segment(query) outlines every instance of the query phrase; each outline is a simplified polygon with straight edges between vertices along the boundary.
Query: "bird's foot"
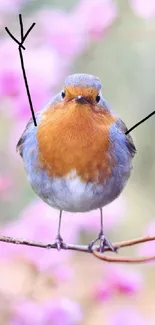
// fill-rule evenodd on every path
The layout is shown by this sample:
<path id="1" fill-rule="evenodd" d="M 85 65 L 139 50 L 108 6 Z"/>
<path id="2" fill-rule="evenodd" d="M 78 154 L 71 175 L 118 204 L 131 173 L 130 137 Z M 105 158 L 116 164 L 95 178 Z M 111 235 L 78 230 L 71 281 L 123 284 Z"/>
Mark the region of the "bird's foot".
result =
<path id="1" fill-rule="evenodd" d="M 57 235 L 55 242 L 51 245 L 53 246 L 54 244 L 59 252 L 61 249 L 67 249 L 68 248 L 67 244 L 65 244 L 61 236 L 59 235 Z"/>
<path id="2" fill-rule="evenodd" d="M 103 231 L 101 231 L 96 239 L 91 242 L 88 246 L 89 253 L 90 252 L 92 252 L 93 247 L 95 243 L 99 240 L 100 242 L 99 248 L 99 252 L 104 253 L 105 247 L 108 247 L 112 252 L 116 252 L 116 248 L 114 247 L 113 246 L 109 240 L 105 237 Z"/>

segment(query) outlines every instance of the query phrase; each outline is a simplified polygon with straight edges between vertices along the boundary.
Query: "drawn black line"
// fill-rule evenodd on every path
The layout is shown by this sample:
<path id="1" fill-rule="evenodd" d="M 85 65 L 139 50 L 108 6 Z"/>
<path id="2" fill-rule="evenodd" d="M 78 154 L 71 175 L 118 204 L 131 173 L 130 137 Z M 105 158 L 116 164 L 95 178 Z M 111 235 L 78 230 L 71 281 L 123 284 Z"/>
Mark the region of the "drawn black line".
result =
<path id="1" fill-rule="evenodd" d="M 22 43 L 18 41 L 12 34 L 6 26 L 5 29 L 6 31 L 12 39 L 19 45 L 21 46 L 24 51 L 25 49 L 25 47 L 21 44 Z"/>
<path id="2" fill-rule="evenodd" d="M 35 115 L 33 107 L 33 105 L 30 93 L 28 82 L 25 69 L 23 55 L 22 50 L 25 50 L 25 48 L 23 45 L 24 42 L 32 29 L 35 25 L 35 23 L 33 23 L 24 35 L 24 31 L 23 24 L 22 16 L 23 15 L 19 14 L 20 34 L 21 32 L 21 42 L 16 39 L 12 34 L 6 26 L 5 29 L 6 31 L 12 39 L 20 46 L 18 47 L 20 59 L 21 65 L 25 86 L 28 98 L 30 107 L 33 120 L 35 126 L 37 126 L 36 118 Z"/>
<path id="3" fill-rule="evenodd" d="M 22 15 L 20 13 L 19 16 L 19 21 L 21 29 L 21 43 L 23 43 L 24 32 L 23 27 Z"/>
<path id="4" fill-rule="evenodd" d="M 136 128 L 141 124 L 144 123 L 144 122 L 155 114 L 155 111 L 154 111 L 147 116 L 141 120 L 129 129 L 125 134 L 129 134 L 130 132 Z"/>
<path id="5" fill-rule="evenodd" d="M 22 71 L 26 89 L 29 102 L 32 116 L 35 127 L 37 124 L 34 112 L 33 105 L 30 93 L 28 82 L 24 65 L 24 62 L 22 50 L 25 50 L 25 48 L 23 45 L 24 42 L 28 35 L 35 25 L 35 23 L 33 23 L 24 35 L 24 31 L 23 24 L 22 16 L 23 15 L 19 14 L 19 19 L 21 35 L 21 42 L 18 41 L 12 34 L 6 26 L 5 29 L 6 31 L 12 39 L 20 46 L 18 47 L 21 64 Z M 141 120 L 129 129 L 128 130 L 125 134 L 127 135 L 141 124 L 144 123 L 144 122 L 155 114 L 155 111 L 154 111 Z"/>
<path id="6" fill-rule="evenodd" d="M 37 23 L 33 23 L 28 30 L 23 38 L 23 42 L 21 43 L 23 43 L 32 29 L 35 25 Z"/>
<path id="7" fill-rule="evenodd" d="M 26 89 L 29 102 L 32 115 L 33 121 L 34 121 L 34 125 L 37 126 L 36 120 L 33 107 L 32 101 L 30 93 L 27 79 L 26 75 L 26 71 L 25 70 L 23 56 L 21 47 L 19 45 L 19 52 L 21 63 L 21 64 L 23 75 L 24 80 Z"/>

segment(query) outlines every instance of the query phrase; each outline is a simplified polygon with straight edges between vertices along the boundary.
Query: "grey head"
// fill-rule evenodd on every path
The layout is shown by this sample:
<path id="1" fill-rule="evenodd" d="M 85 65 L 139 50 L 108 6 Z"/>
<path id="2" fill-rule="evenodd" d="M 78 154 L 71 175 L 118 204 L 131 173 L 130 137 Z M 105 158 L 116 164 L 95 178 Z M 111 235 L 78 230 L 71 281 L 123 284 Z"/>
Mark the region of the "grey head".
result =
<path id="1" fill-rule="evenodd" d="M 99 92 L 102 86 L 99 78 L 92 75 L 79 73 L 80 74 L 77 74 L 69 75 L 66 79 L 64 83 L 65 88 L 66 87 L 70 85 L 77 87 L 79 86 L 84 87 L 91 87 L 96 88 Z"/>
<path id="2" fill-rule="evenodd" d="M 64 84 L 64 89 L 60 90 L 62 91 L 55 96 L 54 96 L 50 104 L 55 104 L 61 100 L 62 101 L 64 97 L 63 95 L 65 95 L 64 90 L 66 88 L 70 86 L 77 87 L 90 88 L 94 88 L 97 90 L 100 99 L 98 103 L 103 109 L 109 110 L 112 112 L 111 108 L 110 108 L 108 103 L 104 98 L 101 92 L 102 85 L 100 80 L 98 77 L 88 74 L 82 73 L 79 73 L 70 75 L 65 79 Z M 77 96 L 77 100 L 82 103 L 84 103 L 84 99 L 83 96 Z"/>
<path id="3" fill-rule="evenodd" d="M 100 80 L 98 77 L 88 74 L 83 73 L 79 73 L 77 74 L 73 74 L 68 76 L 65 81 L 64 83 L 64 87 L 73 86 L 78 87 L 78 86 L 86 88 L 93 87 L 91 88 L 96 88 L 100 97 L 99 105 L 105 109 L 112 111 L 108 103 L 104 98 L 101 92 L 102 85 Z"/>

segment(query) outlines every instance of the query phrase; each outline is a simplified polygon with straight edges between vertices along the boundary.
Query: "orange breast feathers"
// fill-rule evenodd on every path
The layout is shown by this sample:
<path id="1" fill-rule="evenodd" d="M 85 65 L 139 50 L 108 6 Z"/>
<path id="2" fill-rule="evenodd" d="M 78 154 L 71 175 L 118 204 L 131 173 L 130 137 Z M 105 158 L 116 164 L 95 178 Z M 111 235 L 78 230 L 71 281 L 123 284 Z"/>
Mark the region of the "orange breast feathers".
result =
<path id="1" fill-rule="evenodd" d="M 67 175 L 73 171 L 85 182 L 91 181 L 92 182 L 103 182 L 106 177 L 110 176 L 113 163 L 109 150 L 109 129 L 111 125 L 116 119 L 116 118 L 106 111 L 99 109 L 99 104 L 96 111 L 94 106 L 83 104 L 79 104 L 74 101 L 62 102 L 58 103 L 53 107 L 48 106 L 47 110 L 43 112 L 42 119 L 38 127 L 37 135 L 40 167 L 48 172 L 49 177 L 62 177 Z"/>

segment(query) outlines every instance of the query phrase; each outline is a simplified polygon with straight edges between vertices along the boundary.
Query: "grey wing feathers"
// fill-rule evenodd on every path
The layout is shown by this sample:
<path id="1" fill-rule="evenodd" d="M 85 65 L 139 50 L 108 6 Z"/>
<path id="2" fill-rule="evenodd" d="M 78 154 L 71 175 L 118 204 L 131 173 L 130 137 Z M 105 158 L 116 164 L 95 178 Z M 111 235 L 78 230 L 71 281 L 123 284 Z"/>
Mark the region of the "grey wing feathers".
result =
<path id="1" fill-rule="evenodd" d="M 22 157 L 23 156 L 22 152 L 23 150 L 22 149 L 22 145 L 24 141 L 24 135 L 23 133 L 19 140 L 16 146 L 16 151 L 19 152 L 20 156 Z"/>
<path id="2" fill-rule="evenodd" d="M 32 117 L 28 122 L 23 133 L 22 134 L 16 146 L 16 151 L 19 152 L 20 156 L 23 157 L 23 145 L 26 139 L 27 133 L 27 131 L 32 124 L 34 124 Z"/>
<path id="3" fill-rule="evenodd" d="M 136 152 L 137 151 L 132 138 L 130 134 L 127 134 L 126 137 L 126 144 L 128 149 L 132 156 L 133 157 L 135 156 Z M 118 124 L 121 131 L 125 134 L 128 130 L 124 122 L 120 119 L 119 118 Z"/>
<path id="4" fill-rule="evenodd" d="M 22 158 L 23 154 L 23 145 L 25 141 L 26 140 L 28 135 L 30 136 L 30 132 L 34 133 L 33 132 L 36 127 L 34 124 L 33 118 L 31 118 L 28 122 L 25 129 L 20 138 L 16 146 L 16 149 L 19 153 Z M 55 103 L 57 103 L 61 98 L 61 93 L 58 94 L 51 99 L 43 109 L 35 113 L 35 116 L 37 124 L 39 123 L 42 112 L 48 108 L 50 105 L 52 109 L 52 105 L 53 107 Z"/>

